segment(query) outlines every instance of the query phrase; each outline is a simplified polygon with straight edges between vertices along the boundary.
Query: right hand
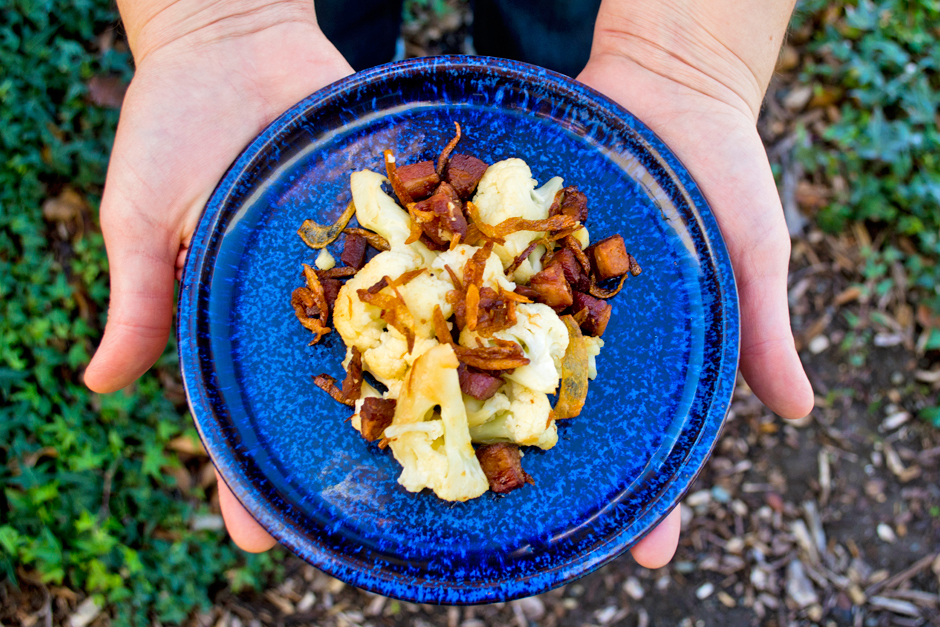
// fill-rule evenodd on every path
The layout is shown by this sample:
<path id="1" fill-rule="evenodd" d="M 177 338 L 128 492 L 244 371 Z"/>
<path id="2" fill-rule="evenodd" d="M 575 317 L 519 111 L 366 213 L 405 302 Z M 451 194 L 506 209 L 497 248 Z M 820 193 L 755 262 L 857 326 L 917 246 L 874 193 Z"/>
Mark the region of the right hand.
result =
<path id="1" fill-rule="evenodd" d="M 207 5 L 186 0 L 146 2 L 128 0 L 120 6 L 137 69 L 124 101 L 101 206 L 101 223 L 110 263 L 111 299 L 105 335 L 85 374 L 85 382 L 95 392 L 112 392 L 131 384 L 151 366 L 166 347 L 172 323 L 174 285 L 184 265 L 187 248 L 202 210 L 219 180 L 241 151 L 267 125 L 298 100 L 351 73 L 352 69 L 319 30 L 311 2 L 234 0 Z M 268 550 L 275 542 L 244 510 L 223 481 L 219 481 L 220 505 L 230 533 L 237 546 L 252 552 Z"/>

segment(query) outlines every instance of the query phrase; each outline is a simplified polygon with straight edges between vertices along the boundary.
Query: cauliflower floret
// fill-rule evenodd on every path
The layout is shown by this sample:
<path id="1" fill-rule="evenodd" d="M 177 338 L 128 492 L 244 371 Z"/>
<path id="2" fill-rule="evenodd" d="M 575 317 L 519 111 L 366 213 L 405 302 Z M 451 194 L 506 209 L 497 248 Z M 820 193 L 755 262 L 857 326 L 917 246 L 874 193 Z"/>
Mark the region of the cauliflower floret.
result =
<path id="1" fill-rule="evenodd" d="M 416 492 L 429 486 L 439 498 L 452 501 L 464 501 L 482 495 L 488 488 L 488 481 L 480 466 L 471 443 L 466 413 L 457 373 L 458 361 L 451 345 L 436 345 L 416 360 L 406 376 L 400 392 L 392 425 L 392 434 L 399 433 L 396 437 L 389 437 L 389 445 L 396 459 L 404 468 L 398 482 L 409 491 Z M 439 406 L 442 435 L 435 438 L 436 430 L 401 429 L 405 425 L 423 422 L 434 413 L 435 406 Z"/>
<path id="2" fill-rule="evenodd" d="M 369 372 L 379 381 L 388 388 L 385 398 L 397 399 L 407 370 L 417 358 L 438 344 L 435 339 L 416 337 L 414 343 L 413 349 L 409 354 L 406 339 L 397 329 L 390 328 L 383 333 L 379 344 L 374 348 L 364 351 L 362 355 L 364 369 Z"/>
<path id="3" fill-rule="evenodd" d="M 366 170 L 352 173 L 350 179 L 353 201 L 356 207 L 356 217 L 362 227 L 374 231 L 384 237 L 393 248 L 404 244 L 410 233 L 410 219 L 408 214 L 390 197 L 382 191 L 381 185 L 388 180 L 380 174 Z"/>
<path id="4" fill-rule="evenodd" d="M 333 324 L 347 346 L 355 346 L 363 352 L 378 345 L 381 340 L 386 324 L 381 318 L 381 309 L 362 302 L 358 297 L 357 290 L 367 289 L 379 281 L 385 276 L 395 278 L 422 265 L 423 260 L 419 254 L 405 246 L 378 254 L 341 288 L 334 305 Z"/>
<path id="5" fill-rule="evenodd" d="M 494 419 L 470 429 L 470 434 L 474 442 L 486 443 L 501 442 L 511 442 L 523 445 L 532 445 L 546 450 L 552 448 L 557 442 L 557 428 L 551 414 L 551 406 L 546 394 L 534 391 L 520 384 L 514 382 L 505 388 L 510 402 L 509 409 L 497 415 Z"/>
<path id="6" fill-rule="evenodd" d="M 583 336 L 583 338 L 589 359 L 588 378 L 593 381 L 597 376 L 596 363 L 596 358 L 600 353 L 601 348 L 604 346 L 604 342 L 600 337 L 588 336 Z"/>
<path id="7" fill-rule="evenodd" d="M 484 402 L 464 394 L 464 401 L 467 409 L 468 423 L 471 429 L 477 426 L 494 419 L 501 413 L 509 410 L 510 406 L 510 402 L 505 393 L 498 392 Z"/>
<path id="8" fill-rule="evenodd" d="M 525 356 L 531 362 L 504 375 L 505 380 L 514 381 L 535 391 L 546 393 L 555 393 L 560 377 L 561 361 L 565 354 L 569 340 L 567 329 L 556 313 L 548 306 L 538 303 L 527 303 L 516 306 L 517 323 L 510 328 L 493 333 L 493 337 L 517 342 L 522 346 Z M 464 328 L 460 336 L 460 345 L 475 348 L 478 335 Z"/>
<path id="9" fill-rule="evenodd" d="M 432 316 L 435 306 L 440 306 L 445 319 L 450 317 L 453 311 L 452 306 L 446 299 L 446 294 L 454 288 L 448 275 L 446 278 L 437 275 L 426 273 L 412 279 L 407 284 L 397 288 L 413 317 L 415 324 L 415 333 L 417 338 L 435 338 Z"/>
<path id="10" fill-rule="evenodd" d="M 538 190 L 528 165 L 520 159 L 512 158 L 490 165 L 479 183 L 473 202 L 478 207 L 480 218 L 485 222 L 494 226 L 509 218 L 516 217 L 532 220 L 542 220 L 548 218 L 548 211 L 555 194 L 563 183 L 559 177 L 555 177 Z M 541 233 L 529 231 L 519 231 L 506 236 L 504 245 L 498 245 L 493 248 L 506 268 L 535 239 L 541 237 Z M 529 258 L 521 264 L 527 267 L 517 276 L 517 280 L 525 280 L 533 274 Z"/>

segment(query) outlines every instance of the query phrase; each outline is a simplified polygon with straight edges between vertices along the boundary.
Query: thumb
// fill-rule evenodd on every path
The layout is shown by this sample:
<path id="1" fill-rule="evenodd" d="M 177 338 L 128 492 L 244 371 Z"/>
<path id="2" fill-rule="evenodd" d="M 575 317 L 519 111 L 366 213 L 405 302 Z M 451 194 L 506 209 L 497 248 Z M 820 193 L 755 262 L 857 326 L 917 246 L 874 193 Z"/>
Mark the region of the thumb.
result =
<path id="1" fill-rule="evenodd" d="M 179 244 L 170 244 L 172 238 L 161 225 L 151 223 L 143 211 L 130 216 L 113 211 L 114 194 L 109 196 L 106 192 L 102 205 L 102 225 L 110 267 L 111 296 L 107 324 L 102 342 L 85 372 L 85 383 L 92 390 L 103 393 L 112 392 L 131 384 L 152 366 L 164 350 L 170 333 L 174 298 L 175 262 Z"/>

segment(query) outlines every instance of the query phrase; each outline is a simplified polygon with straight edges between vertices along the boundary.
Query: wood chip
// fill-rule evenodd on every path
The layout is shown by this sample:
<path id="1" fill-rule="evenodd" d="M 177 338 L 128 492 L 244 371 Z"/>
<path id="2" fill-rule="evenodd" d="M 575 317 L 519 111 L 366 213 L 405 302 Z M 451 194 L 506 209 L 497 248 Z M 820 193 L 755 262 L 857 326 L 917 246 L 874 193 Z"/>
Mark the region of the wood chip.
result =
<path id="1" fill-rule="evenodd" d="M 888 611 L 893 613 L 907 616 L 920 617 L 921 613 L 920 609 L 911 602 L 879 596 L 868 598 L 868 605 L 876 609 Z"/>

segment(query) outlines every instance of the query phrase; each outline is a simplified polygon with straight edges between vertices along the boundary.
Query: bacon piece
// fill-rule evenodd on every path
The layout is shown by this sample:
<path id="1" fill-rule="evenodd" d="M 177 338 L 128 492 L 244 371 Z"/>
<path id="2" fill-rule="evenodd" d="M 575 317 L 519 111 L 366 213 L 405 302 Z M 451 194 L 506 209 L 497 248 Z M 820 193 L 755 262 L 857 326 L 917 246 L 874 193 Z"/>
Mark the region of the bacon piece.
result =
<path id="1" fill-rule="evenodd" d="M 357 269 L 361 269 L 365 262 L 367 243 L 366 238 L 356 234 L 347 234 L 345 239 L 343 251 L 340 257 L 341 262 L 345 265 Z"/>
<path id="2" fill-rule="evenodd" d="M 436 168 L 436 172 L 439 177 L 443 176 L 443 172 L 449 157 L 461 138 L 461 129 L 459 123 L 455 122 L 455 135 L 448 143 L 442 151 L 438 158 Z"/>
<path id="3" fill-rule="evenodd" d="M 386 428 L 391 425 L 395 413 L 396 401 L 392 399 L 386 399 L 374 397 L 366 397 L 360 410 L 360 423 L 362 436 L 369 441 L 381 439 Z"/>
<path id="4" fill-rule="evenodd" d="M 342 394 L 343 402 L 351 400 L 352 401 L 358 400 L 361 394 L 361 389 L 363 381 L 362 366 L 362 356 L 360 351 L 353 345 L 351 352 L 351 358 L 345 379 L 342 384 Z"/>
<path id="5" fill-rule="evenodd" d="M 333 377 L 327 374 L 320 374 L 312 377 L 315 385 L 329 394 L 336 401 L 349 406 L 354 406 L 356 402 L 344 398 L 342 391 L 337 385 L 337 380 Z"/>
<path id="6" fill-rule="evenodd" d="M 452 185 L 462 199 L 467 199 L 471 197 L 488 167 L 486 163 L 472 156 L 461 154 L 455 154 L 449 160 L 443 171 L 443 178 Z"/>
<path id="7" fill-rule="evenodd" d="M 499 494 L 504 494 L 520 487 L 527 483 L 534 484 L 534 480 L 521 467 L 521 455 L 517 445 L 506 443 L 495 443 L 478 446 L 476 450 L 476 455 L 489 483 L 490 490 Z"/>
<path id="8" fill-rule="evenodd" d="M 437 187 L 432 195 L 444 195 L 451 200 L 462 205 L 463 203 L 453 186 L 446 181 L 442 181 L 440 185 Z"/>
<path id="9" fill-rule="evenodd" d="M 395 157 L 390 149 L 386 149 L 383 153 L 386 169 L 387 177 L 397 198 L 402 206 L 406 207 L 414 201 L 407 189 L 404 185 L 398 173 Z"/>
<path id="10" fill-rule="evenodd" d="M 528 299 L 529 303 L 537 300 L 540 294 L 535 290 L 527 286 L 523 285 L 517 285 L 514 291 L 515 294 L 524 298 Z"/>
<path id="11" fill-rule="evenodd" d="M 341 282 L 335 279 L 325 279 L 321 281 L 324 292 L 325 299 L 327 304 L 330 318 L 331 319 L 334 306 L 338 293 L 342 286 Z"/>
<path id="12" fill-rule="evenodd" d="M 586 274 L 578 260 L 575 252 L 569 248 L 563 248 L 554 252 L 544 263 L 544 268 L 559 266 L 562 270 L 566 280 L 572 288 L 585 291 L 589 288 L 589 276 Z"/>
<path id="13" fill-rule="evenodd" d="M 456 290 L 448 293 L 447 298 L 453 304 L 456 324 L 458 329 L 462 330 L 466 328 L 477 331 L 481 336 L 488 337 L 497 331 L 512 327 L 517 321 L 515 309 L 516 298 L 505 296 L 506 292 L 499 292 L 488 287 L 484 287 L 478 291 L 478 297 L 469 297 L 471 290 L 476 288 L 474 284 L 467 291 L 466 295 Z M 472 314 L 470 310 L 473 304 L 472 300 L 477 298 L 475 328 L 470 327 Z"/>
<path id="14" fill-rule="evenodd" d="M 588 214 L 587 201 L 587 197 L 574 186 L 568 186 L 562 190 L 557 194 L 549 212 L 549 216 L 556 215 L 568 215 L 583 223 L 587 220 Z"/>
<path id="15" fill-rule="evenodd" d="M 460 364 L 458 368 L 458 375 L 461 389 L 465 394 L 482 401 L 486 400 L 492 397 L 503 384 L 502 379 L 498 376 L 473 368 L 468 367 L 464 364 Z"/>
<path id="16" fill-rule="evenodd" d="M 439 184 L 441 180 L 432 161 L 423 161 L 417 163 L 406 165 L 397 169 L 398 176 L 404 188 L 412 199 L 417 201 L 428 197 L 431 193 Z"/>
<path id="17" fill-rule="evenodd" d="M 437 194 L 415 204 L 415 214 L 421 217 L 419 223 L 425 235 L 439 245 L 447 245 L 457 234 L 462 238 L 466 236 L 468 225 L 462 210 L 462 203 L 458 198 L 455 202 L 446 192 Z M 429 218 L 425 219 L 426 214 Z"/>
<path id="18" fill-rule="evenodd" d="M 621 235 L 617 234 L 606 238 L 588 247 L 585 252 L 591 261 L 598 281 L 602 281 L 613 277 L 620 276 L 630 271 L 630 257 L 626 251 L 624 241 Z"/>
<path id="19" fill-rule="evenodd" d="M 612 306 L 605 301 L 579 291 L 574 291 L 572 309 L 575 313 L 575 319 L 579 321 L 579 325 L 585 334 L 597 337 L 602 336 L 611 317 Z"/>
<path id="20" fill-rule="evenodd" d="M 357 227 L 349 227 L 343 230 L 343 232 L 348 235 L 352 234 L 361 236 L 365 238 L 370 246 L 380 251 L 386 251 L 390 250 L 390 246 L 387 240 L 380 235 L 371 231 Z"/>
<path id="21" fill-rule="evenodd" d="M 553 308 L 562 309 L 572 304 L 572 291 L 565 277 L 564 270 L 560 264 L 553 264 L 537 273 L 530 279 L 529 287 L 538 293 L 537 300 Z"/>

